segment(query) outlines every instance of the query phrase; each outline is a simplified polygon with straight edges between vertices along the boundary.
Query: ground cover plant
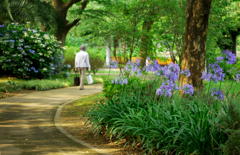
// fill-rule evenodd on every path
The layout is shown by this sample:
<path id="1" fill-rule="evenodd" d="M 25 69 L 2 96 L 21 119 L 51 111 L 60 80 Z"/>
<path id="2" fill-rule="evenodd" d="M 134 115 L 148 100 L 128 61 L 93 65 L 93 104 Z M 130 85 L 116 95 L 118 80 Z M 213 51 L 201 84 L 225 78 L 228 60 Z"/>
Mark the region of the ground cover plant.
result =
<path id="1" fill-rule="evenodd" d="M 178 81 L 179 75 L 190 76 L 191 73 L 187 70 L 181 71 L 177 64 L 172 64 L 163 67 L 155 63 L 146 67 L 145 70 L 156 76 L 149 80 L 139 68 L 137 63 L 129 63 L 126 67 L 127 76 L 119 77 L 117 79 L 105 81 L 104 86 L 105 103 L 96 105 L 88 114 L 89 118 L 89 122 L 94 128 L 96 133 L 100 133 L 113 140 L 125 139 L 128 143 L 134 147 L 143 149 L 146 153 L 153 154 L 199 154 L 203 155 L 208 154 L 239 154 L 240 147 L 238 138 L 239 136 L 240 111 L 239 104 L 239 95 L 240 91 L 239 86 L 240 75 L 237 71 L 234 76 L 234 80 L 224 82 L 225 74 L 222 68 L 220 67 L 221 63 L 227 63 L 233 67 L 236 63 L 236 58 L 227 51 L 224 51 L 222 57 L 218 57 L 214 63 L 209 65 L 208 69 L 203 73 L 201 78 L 205 80 L 205 88 L 201 91 L 195 91 L 191 85 L 187 84 L 182 87 L 178 86 Z"/>
<path id="2" fill-rule="evenodd" d="M 73 80 L 76 75 L 74 74 L 76 73 L 63 73 L 53 76 L 52 78 L 44 79 L 38 79 L 26 80 L 8 77 L 7 78 L 1 77 L 0 80 L 0 98 L 6 97 L 6 94 L 20 91 L 25 90 L 30 90 L 43 91 L 53 89 L 68 87 L 73 86 Z M 94 75 L 93 74 L 94 84 L 98 84 L 103 83 L 104 79 L 113 79 L 117 76 L 107 75 Z M 85 84 L 87 84 L 86 78 L 85 80 Z"/>

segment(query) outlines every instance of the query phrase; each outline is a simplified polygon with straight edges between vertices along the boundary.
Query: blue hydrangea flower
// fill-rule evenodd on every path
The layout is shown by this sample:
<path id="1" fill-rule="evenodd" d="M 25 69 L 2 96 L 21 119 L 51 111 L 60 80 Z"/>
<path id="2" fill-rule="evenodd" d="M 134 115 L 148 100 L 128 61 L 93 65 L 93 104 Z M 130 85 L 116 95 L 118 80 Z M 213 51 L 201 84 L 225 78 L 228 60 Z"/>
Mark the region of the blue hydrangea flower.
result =
<path id="1" fill-rule="evenodd" d="M 1 28 L 5 27 L 5 25 L 0 25 L 0 29 Z"/>
<path id="2" fill-rule="evenodd" d="M 236 55 L 231 52 L 232 51 L 226 50 L 222 52 L 224 53 L 222 54 L 224 54 L 228 64 L 234 64 L 236 61 Z"/>
<path id="3" fill-rule="evenodd" d="M 35 54 L 35 50 L 29 49 L 28 51 L 33 54 Z"/>
<path id="4" fill-rule="evenodd" d="M 10 39 L 12 40 L 7 40 L 7 42 L 12 42 L 12 43 L 16 41 L 14 40 Z"/>
<path id="5" fill-rule="evenodd" d="M 220 100 L 224 100 L 224 95 L 222 91 L 220 90 L 213 89 L 211 93 L 211 97 L 212 96 Z"/>
<path id="6" fill-rule="evenodd" d="M 36 73 L 38 73 L 38 71 L 35 67 L 31 67 L 30 70 Z"/>
<path id="7" fill-rule="evenodd" d="M 23 48 L 21 47 L 17 47 L 18 50 L 23 50 Z"/>
<path id="8" fill-rule="evenodd" d="M 193 86 L 189 84 L 185 84 L 182 89 L 184 91 L 184 95 L 185 94 L 193 95 L 194 93 L 194 87 Z"/>

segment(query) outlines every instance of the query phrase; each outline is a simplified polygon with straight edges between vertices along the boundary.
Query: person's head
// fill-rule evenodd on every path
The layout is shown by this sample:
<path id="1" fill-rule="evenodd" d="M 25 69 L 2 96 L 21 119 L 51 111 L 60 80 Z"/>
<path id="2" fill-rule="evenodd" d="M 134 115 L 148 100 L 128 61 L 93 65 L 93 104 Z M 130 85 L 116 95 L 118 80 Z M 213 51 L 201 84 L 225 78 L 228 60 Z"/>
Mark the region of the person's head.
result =
<path id="1" fill-rule="evenodd" d="M 85 51 L 86 51 L 86 46 L 85 45 L 81 45 L 80 48 L 80 50 Z"/>

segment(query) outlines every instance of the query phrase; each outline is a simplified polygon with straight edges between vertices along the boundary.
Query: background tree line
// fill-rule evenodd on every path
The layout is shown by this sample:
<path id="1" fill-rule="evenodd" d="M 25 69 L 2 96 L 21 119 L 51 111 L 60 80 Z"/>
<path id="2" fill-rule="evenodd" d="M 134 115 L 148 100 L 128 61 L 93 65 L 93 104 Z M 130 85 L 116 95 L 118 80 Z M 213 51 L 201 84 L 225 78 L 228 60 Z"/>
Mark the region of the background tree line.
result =
<path id="1" fill-rule="evenodd" d="M 236 54 L 237 41 L 237 37 L 240 33 L 240 13 L 239 9 L 240 5 L 239 0 L 153 0 L 149 1 L 145 0 L 21 0 L 17 1 L 11 0 L 0 0 L 0 23 L 4 24 L 12 22 L 25 23 L 30 22 L 31 25 L 53 34 L 56 36 L 57 40 L 61 41 L 63 45 L 75 46 L 85 42 L 91 45 L 103 47 L 107 46 L 110 50 L 113 56 L 122 55 L 126 60 L 130 60 L 134 56 L 140 56 L 144 60 L 148 57 L 153 59 L 159 57 L 161 53 L 168 52 L 174 62 L 181 64 L 184 59 L 184 55 L 187 44 L 191 43 L 191 40 L 186 40 L 187 26 L 191 25 L 188 21 L 189 13 L 197 9 L 198 4 L 205 6 L 197 11 L 207 15 L 203 17 L 203 23 L 199 23 L 202 27 L 205 23 L 205 30 L 201 32 L 206 36 L 201 36 L 203 47 L 198 51 L 200 52 L 196 58 L 197 62 L 201 56 L 202 62 L 200 67 L 195 75 L 199 76 L 200 72 L 204 69 L 205 63 L 211 62 L 211 56 L 217 55 L 221 50 L 228 49 L 232 51 Z M 142 61 L 142 66 L 144 66 L 145 61 Z M 201 40 L 195 43 L 201 44 Z M 195 86 L 200 87 L 200 85 L 194 84 Z M 196 33 L 192 37 L 199 35 Z M 199 79 L 194 83 L 199 83 Z M 188 62 L 192 64 L 196 62 Z M 193 79 L 189 81 L 193 83 Z M 205 54 L 205 47 L 207 51 Z"/>

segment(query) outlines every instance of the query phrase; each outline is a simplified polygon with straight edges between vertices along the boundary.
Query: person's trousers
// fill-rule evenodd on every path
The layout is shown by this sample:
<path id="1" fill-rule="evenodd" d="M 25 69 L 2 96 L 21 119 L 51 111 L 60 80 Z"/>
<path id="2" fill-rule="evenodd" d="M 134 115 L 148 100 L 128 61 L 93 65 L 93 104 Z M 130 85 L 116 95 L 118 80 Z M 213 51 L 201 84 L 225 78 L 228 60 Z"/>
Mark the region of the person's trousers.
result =
<path id="1" fill-rule="evenodd" d="M 85 76 L 86 68 L 82 67 L 84 68 L 79 68 L 80 76 L 80 89 L 84 89 L 84 80 Z"/>

